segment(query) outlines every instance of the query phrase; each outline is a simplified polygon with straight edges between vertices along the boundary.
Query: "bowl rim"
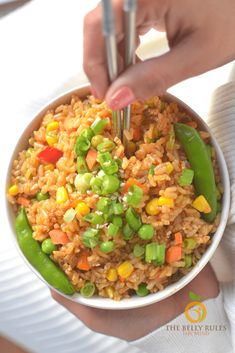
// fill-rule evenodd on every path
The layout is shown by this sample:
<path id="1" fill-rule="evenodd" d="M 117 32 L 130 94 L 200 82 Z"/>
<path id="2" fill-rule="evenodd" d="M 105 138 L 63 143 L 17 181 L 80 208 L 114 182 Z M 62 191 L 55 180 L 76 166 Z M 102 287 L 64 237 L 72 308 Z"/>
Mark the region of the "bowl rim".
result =
<path id="1" fill-rule="evenodd" d="M 144 297 L 135 296 L 117 301 L 96 296 L 88 299 L 83 297 L 77 293 L 72 296 L 65 295 L 50 285 L 28 261 L 22 252 L 17 241 L 13 223 L 15 216 L 11 205 L 5 196 L 6 207 L 8 220 L 11 230 L 10 235 L 16 247 L 19 254 L 30 269 L 50 288 L 71 301 L 95 308 L 117 310 L 132 309 L 149 305 L 165 299 L 174 294 L 184 287 L 195 278 L 210 260 L 216 249 L 222 237 L 228 219 L 230 204 L 230 183 L 228 171 L 225 159 L 222 151 L 219 145 L 209 127 L 201 117 L 185 103 L 178 98 L 168 93 L 161 97 L 166 101 L 172 101 L 177 103 L 181 109 L 185 111 L 198 121 L 205 131 L 209 132 L 212 144 L 215 149 L 218 163 L 224 188 L 222 207 L 221 219 L 218 227 L 212 238 L 212 242 L 192 270 L 176 282 L 167 286 L 162 290 Z M 8 186 L 13 162 L 17 155 L 22 149 L 23 143 L 29 136 L 35 128 L 35 124 L 39 126 L 40 122 L 47 111 L 61 104 L 69 101 L 73 95 L 77 95 L 82 98 L 91 92 L 89 84 L 83 84 L 75 87 L 55 97 L 45 104 L 35 113 L 31 121 L 23 131 L 15 146 L 7 171 L 5 182 L 6 190 Z"/>

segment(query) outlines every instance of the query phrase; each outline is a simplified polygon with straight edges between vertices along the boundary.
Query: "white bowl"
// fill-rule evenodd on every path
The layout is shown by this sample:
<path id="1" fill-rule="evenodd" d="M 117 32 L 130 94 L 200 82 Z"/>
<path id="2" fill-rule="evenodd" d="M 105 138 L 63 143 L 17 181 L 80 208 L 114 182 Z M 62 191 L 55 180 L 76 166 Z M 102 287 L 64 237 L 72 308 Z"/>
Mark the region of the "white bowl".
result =
<path id="1" fill-rule="evenodd" d="M 175 97 L 169 94 L 165 94 L 164 99 L 169 102 L 175 102 L 194 119 L 198 122 L 201 128 L 210 133 L 212 145 L 215 148 L 224 190 L 222 205 L 222 211 L 220 224 L 212 238 L 212 241 L 206 251 L 198 262 L 189 273 L 176 282 L 167 286 L 165 289 L 156 293 L 143 297 L 134 296 L 128 299 L 124 299 L 120 301 L 114 301 L 110 299 L 96 296 L 88 299 L 84 298 L 77 293 L 72 296 L 67 296 L 60 292 L 60 294 L 75 302 L 97 308 L 118 310 L 135 308 L 145 306 L 162 300 L 177 292 L 191 281 L 204 267 L 208 263 L 215 251 L 222 237 L 226 224 L 228 216 L 230 203 L 230 185 L 228 172 L 225 160 L 222 152 L 218 144 L 210 130 L 204 121 L 190 108 L 184 103 Z M 62 104 L 70 102 L 71 96 L 75 94 L 81 97 L 85 97 L 90 91 L 88 86 L 80 86 L 61 95 L 50 102 L 37 113 L 20 138 L 16 146 L 9 166 L 6 184 L 6 188 L 9 184 L 10 176 L 13 160 L 17 158 L 18 153 L 27 147 L 29 138 L 33 131 L 39 128 L 42 119 L 48 109 L 52 109 Z M 35 274 L 43 281 L 52 288 L 42 277 L 38 272 L 27 260 L 20 249 L 16 239 L 14 225 L 15 215 L 10 204 L 7 201 L 7 206 L 10 224 L 12 229 L 12 234 L 18 250 L 23 259 Z"/>

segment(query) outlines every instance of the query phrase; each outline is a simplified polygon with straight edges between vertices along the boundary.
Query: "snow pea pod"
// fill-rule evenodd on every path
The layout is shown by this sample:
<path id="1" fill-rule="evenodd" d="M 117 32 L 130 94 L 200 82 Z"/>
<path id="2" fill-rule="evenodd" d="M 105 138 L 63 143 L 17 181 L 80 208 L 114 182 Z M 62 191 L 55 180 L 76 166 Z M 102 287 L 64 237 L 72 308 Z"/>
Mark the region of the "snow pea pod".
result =
<path id="1" fill-rule="evenodd" d="M 205 221 L 209 222 L 213 222 L 216 216 L 216 188 L 215 179 L 212 162 L 209 156 L 208 151 L 206 145 L 200 136 L 197 130 L 185 124 L 181 123 L 175 123 L 174 127 L 177 139 L 179 140 L 182 146 L 194 172 L 194 176 L 193 183 L 195 187 L 197 194 L 205 197 L 211 208 L 211 212 L 207 214 L 203 213 L 202 216 Z"/>
<path id="2" fill-rule="evenodd" d="M 75 291 L 72 285 L 67 277 L 57 265 L 42 251 L 40 245 L 36 240 L 32 238 L 32 230 L 29 224 L 25 209 L 22 207 L 19 212 L 16 218 L 15 222 L 15 226 L 17 237 L 18 242 L 21 249 L 23 253 L 32 266 L 37 269 L 37 270 L 47 282 L 55 288 L 67 295 L 72 295 Z"/>

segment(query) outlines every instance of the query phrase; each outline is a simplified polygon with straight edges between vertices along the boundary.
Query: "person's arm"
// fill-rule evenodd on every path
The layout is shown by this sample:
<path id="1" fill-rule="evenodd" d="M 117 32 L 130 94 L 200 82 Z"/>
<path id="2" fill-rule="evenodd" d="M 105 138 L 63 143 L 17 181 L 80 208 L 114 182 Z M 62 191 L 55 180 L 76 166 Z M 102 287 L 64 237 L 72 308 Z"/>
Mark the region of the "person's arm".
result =
<path id="1" fill-rule="evenodd" d="M 120 109 L 132 102 L 136 98 L 141 99 L 164 93 L 167 88 L 181 81 L 227 63 L 235 58 L 235 0 L 228 0 L 138 0 L 137 21 L 137 33 L 141 35 L 153 27 L 166 31 L 171 51 L 159 57 L 141 62 L 125 70 L 109 87 L 107 75 L 104 40 L 102 34 L 102 10 L 100 4 L 85 17 L 84 32 L 84 68 L 95 94 L 100 98 L 105 98 L 111 109 Z M 122 10 L 123 0 L 113 0 L 115 12 L 117 33 L 119 48 L 122 48 L 124 35 L 123 26 L 123 15 Z M 120 66 L 122 66 L 122 58 L 120 54 Z"/>

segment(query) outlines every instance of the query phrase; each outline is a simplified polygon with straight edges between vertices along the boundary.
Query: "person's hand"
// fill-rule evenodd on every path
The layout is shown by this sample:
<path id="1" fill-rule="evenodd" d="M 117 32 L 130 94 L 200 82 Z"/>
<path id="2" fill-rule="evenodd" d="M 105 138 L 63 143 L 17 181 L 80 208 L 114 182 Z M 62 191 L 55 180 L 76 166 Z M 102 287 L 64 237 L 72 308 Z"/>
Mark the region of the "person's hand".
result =
<path id="1" fill-rule="evenodd" d="M 235 59 L 235 0 L 227 0 L 138 0 L 137 21 L 137 29 L 138 35 L 145 33 L 152 27 L 166 31 L 170 48 L 169 52 L 157 58 L 138 63 L 124 71 L 109 87 L 106 63 L 105 46 L 102 34 L 102 10 L 100 4 L 84 18 L 84 69 L 90 81 L 94 94 L 99 98 L 105 98 L 110 108 L 114 110 L 122 108 L 136 99 L 144 99 L 151 96 L 163 94 L 167 88 L 183 80 L 215 68 Z M 123 53 L 123 40 L 124 36 L 123 25 L 123 15 L 122 10 L 123 0 L 113 0 L 114 10 L 115 8 L 117 36 L 120 53 Z M 120 54 L 120 67 L 122 62 Z"/>
<path id="2" fill-rule="evenodd" d="M 185 307 L 189 301 L 188 295 L 191 290 L 205 299 L 216 297 L 219 292 L 219 288 L 217 280 L 213 271 L 208 264 L 195 279 L 181 290 L 163 301 L 141 308 L 126 310 L 107 310 L 97 309 L 75 303 L 65 298 L 54 291 L 51 292 L 54 299 L 64 306 L 82 321 L 83 321 L 85 325 L 94 331 L 127 340 L 135 340 L 147 334 L 168 322 L 183 312 Z"/>

